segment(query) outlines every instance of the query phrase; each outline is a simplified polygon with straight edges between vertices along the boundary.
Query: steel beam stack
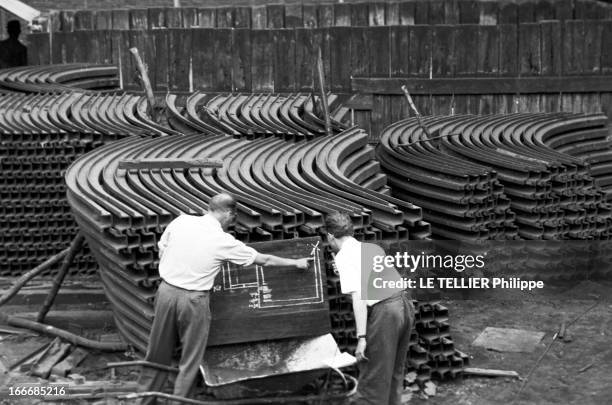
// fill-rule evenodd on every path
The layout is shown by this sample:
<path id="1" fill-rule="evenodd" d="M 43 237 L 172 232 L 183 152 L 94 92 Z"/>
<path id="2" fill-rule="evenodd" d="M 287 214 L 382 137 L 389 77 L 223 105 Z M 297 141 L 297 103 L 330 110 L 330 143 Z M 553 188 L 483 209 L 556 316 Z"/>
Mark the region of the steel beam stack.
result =
<path id="1" fill-rule="evenodd" d="M 79 93 L 69 93 L 46 95 L 31 95 L 20 93 L 10 93 L 0 97 L 0 247 L 0 276 L 17 276 L 33 268 L 53 254 L 66 248 L 78 230 L 66 201 L 64 175 L 66 168 L 78 157 L 105 143 L 133 134 L 153 135 L 158 133 L 150 126 L 149 118 L 141 114 L 144 100 L 140 97 L 123 94 L 113 94 Z M 96 265 L 90 255 L 82 254 L 76 258 L 72 273 L 89 274 L 96 272 Z"/>
<path id="2" fill-rule="evenodd" d="M 120 84 L 118 67 L 112 65 L 68 64 L 53 65 L 27 66 L 0 70 L 0 91 L 12 91 L 30 93 L 60 93 L 79 89 L 84 90 L 117 90 Z"/>
<path id="3" fill-rule="evenodd" d="M 177 106 L 177 97 L 170 94 L 166 98 L 169 114 L 169 123 L 173 128 L 186 134 L 195 133 L 216 134 L 222 132 L 236 137 L 253 138 L 271 136 L 300 140 L 309 139 L 326 134 L 324 115 L 318 101 L 313 102 L 313 96 L 308 94 L 235 94 L 213 95 L 200 92 L 196 92 L 186 98 L 184 108 Z M 330 110 L 331 132 L 338 133 L 348 128 L 341 122 L 348 109 L 343 107 L 341 97 L 331 94 L 326 97 Z"/>
<path id="4" fill-rule="evenodd" d="M 558 113 L 554 114 L 521 114 L 478 116 L 464 115 L 425 119 L 423 124 L 427 126 L 432 139 L 428 138 L 414 120 L 405 120 L 388 127 L 383 133 L 378 155 L 387 173 L 395 195 L 420 205 L 424 210 L 424 218 L 432 223 L 432 232 L 435 237 L 446 239 L 490 239 L 498 237 L 514 238 L 518 227 L 518 235 L 524 239 L 608 239 L 612 223 L 611 206 L 604 201 L 605 194 L 594 182 L 588 161 L 554 149 L 555 145 L 570 145 L 591 137 L 601 138 L 607 132 L 606 117 L 600 114 L 593 115 Z M 448 233 L 449 224 L 464 232 L 468 229 L 473 234 Z"/>

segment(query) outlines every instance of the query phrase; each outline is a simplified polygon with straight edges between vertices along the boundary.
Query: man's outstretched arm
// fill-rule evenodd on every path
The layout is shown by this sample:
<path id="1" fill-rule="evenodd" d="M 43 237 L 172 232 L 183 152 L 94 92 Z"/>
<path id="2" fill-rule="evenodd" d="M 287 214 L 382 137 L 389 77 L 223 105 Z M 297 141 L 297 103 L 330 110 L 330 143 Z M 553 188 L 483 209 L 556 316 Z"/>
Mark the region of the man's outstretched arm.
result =
<path id="1" fill-rule="evenodd" d="M 258 253 L 254 261 L 255 264 L 263 266 L 292 266 L 302 270 L 308 269 L 308 262 L 312 258 L 304 258 L 296 259 L 284 258 L 272 255 Z"/>

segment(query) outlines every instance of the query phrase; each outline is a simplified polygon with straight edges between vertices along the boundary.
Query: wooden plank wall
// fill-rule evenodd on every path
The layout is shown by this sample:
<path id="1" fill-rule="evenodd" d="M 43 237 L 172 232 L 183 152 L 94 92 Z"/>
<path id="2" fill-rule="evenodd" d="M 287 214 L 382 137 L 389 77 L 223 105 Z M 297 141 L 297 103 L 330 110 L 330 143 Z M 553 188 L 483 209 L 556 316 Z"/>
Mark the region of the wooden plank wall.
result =
<path id="1" fill-rule="evenodd" d="M 309 91 L 312 87 L 315 47 L 321 45 L 327 82 L 331 91 L 342 93 L 366 92 L 355 112 L 355 122 L 364 126 L 375 139 L 385 125 L 408 115 L 407 104 L 399 91 L 400 81 L 391 82 L 392 86 L 379 86 L 372 78 L 400 79 L 409 84 L 410 77 L 435 88 L 415 92 L 415 101 L 422 114 L 481 113 L 524 111 L 603 111 L 612 116 L 612 20 L 569 20 L 488 26 L 464 24 L 460 25 L 301 28 L 256 30 L 245 28 L 181 28 L 141 30 L 101 30 L 31 35 L 30 61 L 35 64 L 80 62 L 113 63 L 121 66 L 124 88 L 139 89 L 128 48 L 136 45 L 148 66 L 153 86 L 158 91 L 188 91 L 199 90 L 212 92 Z M 517 93 L 515 78 L 555 79 L 559 90 Z M 503 78 L 496 86 L 471 87 L 464 79 L 462 87 L 471 91 L 442 90 L 448 85 L 435 79 Z M 582 92 L 582 81 L 600 76 L 603 84 L 600 92 L 592 79 Z M 575 89 L 566 94 L 566 88 Z"/>
<path id="2" fill-rule="evenodd" d="M 381 26 L 427 24 L 472 24 L 489 25 L 534 22 L 546 20 L 591 19 L 612 19 L 612 5 L 594 0 L 543 0 L 518 2 L 512 1 L 470 0 L 408 0 L 400 1 L 318 4 L 278 4 L 254 6 L 203 8 L 194 7 L 109 10 L 85 10 L 53 12 L 51 16 L 53 30 L 65 32 L 85 30 L 173 28 L 252 28 L 256 29 L 301 27 L 320 28 L 338 26 Z"/>

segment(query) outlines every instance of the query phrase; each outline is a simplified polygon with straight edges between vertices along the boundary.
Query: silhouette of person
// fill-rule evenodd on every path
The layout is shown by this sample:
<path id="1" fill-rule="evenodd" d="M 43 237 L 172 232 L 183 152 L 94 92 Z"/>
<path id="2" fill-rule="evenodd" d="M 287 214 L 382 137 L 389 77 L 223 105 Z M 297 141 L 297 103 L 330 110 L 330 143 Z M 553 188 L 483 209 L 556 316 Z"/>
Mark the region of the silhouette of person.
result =
<path id="1" fill-rule="evenodd" d="M 21 32 L 21 26 L 19 20 L 12 20 L 7 23 L 7 31 L 9 38 L 3 41 L 0 41 L 0 68 L 7 68 L 27 65 L 27 48 L 18 39 Z"/>

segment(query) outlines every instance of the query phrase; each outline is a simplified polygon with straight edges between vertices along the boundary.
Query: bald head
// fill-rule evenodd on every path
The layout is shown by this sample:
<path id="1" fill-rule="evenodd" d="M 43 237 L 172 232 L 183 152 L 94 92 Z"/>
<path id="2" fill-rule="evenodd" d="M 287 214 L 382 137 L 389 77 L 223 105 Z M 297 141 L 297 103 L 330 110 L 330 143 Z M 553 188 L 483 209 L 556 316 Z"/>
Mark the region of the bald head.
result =
<path id="1" fill-rule="evenodd" d="M 232 212 L 236 210 L 236 202 L 234 198 L 229 194 L 225 193 L 221 193 L 212 197 L 209 203 L 209 211 L 212 213 L 217 213 Z"/>
<path id="2" fill-rule="evenodd" d="M 218 220 L 224 230 L 228 230 L 234 223 L 236 219 L 236 201 L 232 196 L 226 193 L 220 193 L 211 198 L 209 205 L 209 213 Z"/>

